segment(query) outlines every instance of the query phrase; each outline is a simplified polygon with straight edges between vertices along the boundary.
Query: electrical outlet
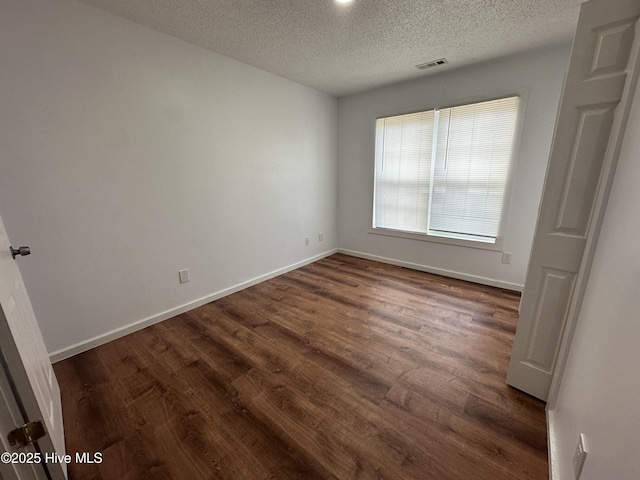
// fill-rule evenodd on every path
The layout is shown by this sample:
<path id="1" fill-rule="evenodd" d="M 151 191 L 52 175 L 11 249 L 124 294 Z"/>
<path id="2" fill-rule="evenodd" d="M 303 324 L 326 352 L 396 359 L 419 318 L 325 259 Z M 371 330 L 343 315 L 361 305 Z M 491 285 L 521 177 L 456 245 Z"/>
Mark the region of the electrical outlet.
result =
<path id="1" fill-rule="evenodd" d="M 511 262 L 512 257 L 512 253 L 510 253 L 504 252 L 502 256 L 502 263 L 505 264 L 510 264 Z"/>
<path id="2" fill-rule="evenodd" d="M 585 435 L 581 432 L 579 439 L 573 458 L 573 463 L 575 478 L 577 480 L 579 479 L 582 471 L 587 454 L 585 442 Z"/>
<path id="3" fill-rule="evenodd" d="M 189 270 L 187 269 L 182 269 L 184 270 L 179 270 L 179 279 L 181 284 L 186 283 L 190 281 L 189 272 Z"/>
<path id="4" fill-rule="evenodd" d="M 320 232 L 318 235 L 318 239 L 321 243 L 323 240 L 323 232 Z"/>
<path id="5" fill-rule="evenodd" d="M 305 246 L 309 246 L 310 242 L 309 237 L 305 237 Z"/>

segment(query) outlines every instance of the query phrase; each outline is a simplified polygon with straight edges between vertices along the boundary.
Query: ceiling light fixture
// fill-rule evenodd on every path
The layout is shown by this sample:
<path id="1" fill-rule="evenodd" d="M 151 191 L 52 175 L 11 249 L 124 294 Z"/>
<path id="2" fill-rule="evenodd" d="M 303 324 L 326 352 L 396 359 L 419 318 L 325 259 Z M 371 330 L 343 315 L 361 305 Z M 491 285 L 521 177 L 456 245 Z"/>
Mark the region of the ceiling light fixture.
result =
<path id="1" fill-rule="evenodd" d="M 345 3 L 349 3 L 353 0 L 334 0 L 338 3 L 347 4 Z"/>

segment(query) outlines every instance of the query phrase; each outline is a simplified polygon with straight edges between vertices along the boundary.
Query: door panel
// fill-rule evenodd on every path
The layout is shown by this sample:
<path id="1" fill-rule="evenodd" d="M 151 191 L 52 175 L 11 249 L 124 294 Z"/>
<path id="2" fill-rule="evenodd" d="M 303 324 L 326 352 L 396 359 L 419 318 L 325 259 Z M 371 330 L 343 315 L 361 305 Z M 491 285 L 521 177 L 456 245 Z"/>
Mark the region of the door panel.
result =
<path id="1" fill-rule="evenodd" d="M 564 193 L 556 225 L 556 232 L 572 235 L 582 238 L 586 235 L 595 197 L 594 193 L 597 187 L 604 159 L 609 130 L 613 120 L 613 113 L 611 108 L 602 109 L 598 108 L 593 110 L 583 110 L 580 114 L 575 142 L 564 187 Z"/>
<path id="2" fill-rule="evenodd" d="M 568 308 L 568 300 L 573 288 L 575 277 L 573 273 L 544 267 L 542 274 L 542 284 L 540 300 L 536 314 L 533 320 L 533 329 L 534 333 L 529 339 L 527 350 L 527 363 L 533 367 L 545 371 L 551 371 L 555 343 L 554 339 L 560 337 L 560 324 L 544 322 L 544 318 L 563 316 Z"/>
<path id="3" fill-rule="evenodd" d="M 568 318 L 579 303 L 580 291 L 584 285 L 589 255 L 585 255 L 586 250 L 595 240 L 606 202 L 606 195 L 615 164 L 616 150 L 627 101 L 622 101 L 634 78 L 635 53 L 638 49 L 638 22 L 640 7 L 638 0 L 590 0 L 582 5 L 568 72 L 559 112 L 522 300 L 507 383 L 546 401 L 564 329 Z"/>
<path id="4" fill-rule="evenodd" d="M 32 307 L 17 264 L 18 259 L 25 262 L 31 259 L 18 257 L 14 260 L 11 255 L 9 239 L 2 220 L 0 217 L 0 350 L 4 359 L 5 374 L 11 381 L 12 392 L 20 406 L 22 415 L 27 417 L 19 425 L 27 421 L 42 420 L 45 424 L 48 434 L 37 442 L 42 452 L 55 452 L 62 456 L 65 452 L 61 402 L 59 387 Z M 65 479 L 65 467 L 59 464 L 46 464 L 50 474 L 54 480 Z M 1 436 L 6 437 L 7 433 L 3 431 Z M 7 397 L 7 391 L 2 394 Z"/>

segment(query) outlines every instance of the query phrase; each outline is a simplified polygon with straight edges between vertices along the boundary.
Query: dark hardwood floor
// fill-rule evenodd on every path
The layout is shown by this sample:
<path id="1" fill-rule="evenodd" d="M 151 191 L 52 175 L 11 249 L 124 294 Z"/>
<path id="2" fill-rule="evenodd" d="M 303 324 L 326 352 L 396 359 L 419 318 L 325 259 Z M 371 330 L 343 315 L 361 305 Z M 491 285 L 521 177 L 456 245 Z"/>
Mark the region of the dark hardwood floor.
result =
<path id="1" fill-rule="evenodd" d="M 68 452 L 103 452 L 102 464 L 69 466 L 71 480 L 98 479 L 344 479 L 523 480 L 548 478 L 544 404 L 504 384 L 514 334 L 519 294 L 337 254 L 56 364 L 55 369 L 62 391 Z"/>

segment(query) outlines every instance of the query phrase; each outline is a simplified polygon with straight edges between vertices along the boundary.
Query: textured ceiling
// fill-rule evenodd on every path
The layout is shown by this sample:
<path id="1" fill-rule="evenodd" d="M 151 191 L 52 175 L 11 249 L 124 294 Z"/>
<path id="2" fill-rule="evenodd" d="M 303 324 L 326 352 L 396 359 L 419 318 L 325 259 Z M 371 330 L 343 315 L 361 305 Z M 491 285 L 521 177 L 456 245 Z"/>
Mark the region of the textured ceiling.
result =
<path id="1" fill-rule="evenodd" d="M 106 11 L 308 86 L 339 96 L 500 57 L 547 45 L 570 41 L 575 29 L 581 0 L 355 0 L 350 4 L 338 4 L 331 0 L 81 0 Z M 419 72 L 415 65 L 446 56 L 450 64 Z"/>

